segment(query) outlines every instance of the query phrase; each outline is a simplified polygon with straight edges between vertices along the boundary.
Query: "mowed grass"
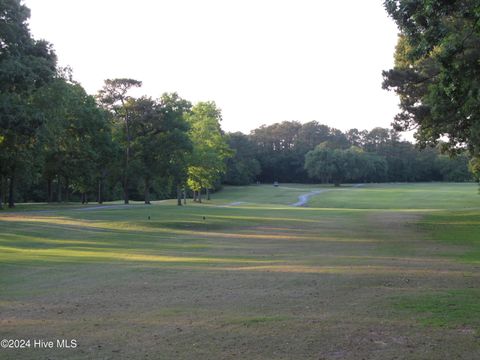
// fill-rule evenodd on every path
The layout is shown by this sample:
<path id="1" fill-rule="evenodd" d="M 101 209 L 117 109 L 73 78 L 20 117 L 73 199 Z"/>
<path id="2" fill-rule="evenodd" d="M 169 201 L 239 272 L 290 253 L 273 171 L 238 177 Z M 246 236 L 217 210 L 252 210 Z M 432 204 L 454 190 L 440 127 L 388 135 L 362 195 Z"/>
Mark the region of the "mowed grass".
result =
<path id="1" fill-rule="evenodd" d="M 478 285 L 480 197 L 474 184 L 397 184 L 334 188 L 329 186 L 282 184 L 278 188 L 268 185 L 228 187 L 203 203 L 177 207 L 173 200 L 146 206 L 139 204 L 125 208 L 115 203 L 99 208 L 94 204 L 79 206 L 24 205 L 14 212 L 0 212 L 0 339 L 76 339 L 80 345 L 75 349 L 0 349 L 1 359 L 131 359 L 136 358 L 171 359 L 291 359 L 295 358 L 334 359 L 389 359 L 394 357 L 417 359 L 459 358 L 475 359 L 479 352 L 478 336 L 480 315 Z M 305 207 L 291 208 L 300 195 L 320 190 Z"/>
<path id="2" fill-rule="evenodd" d="M 474 183 L 460 183 L 456 184 L 448 183 L 416 183 L 414 184 L 368 184 L 355 188 L 354 192 L 348 187 L 333 188 L 328 192 L 323 194 L 313 199 L 309 205 L 313 207 L 334 208 L 384 209 L 425 209 L 429 210 L 450 209 L 464 209 L 473 208 L 477 209 L 480 205 L 480 196 L 478 196 L 478 185 Z"/>

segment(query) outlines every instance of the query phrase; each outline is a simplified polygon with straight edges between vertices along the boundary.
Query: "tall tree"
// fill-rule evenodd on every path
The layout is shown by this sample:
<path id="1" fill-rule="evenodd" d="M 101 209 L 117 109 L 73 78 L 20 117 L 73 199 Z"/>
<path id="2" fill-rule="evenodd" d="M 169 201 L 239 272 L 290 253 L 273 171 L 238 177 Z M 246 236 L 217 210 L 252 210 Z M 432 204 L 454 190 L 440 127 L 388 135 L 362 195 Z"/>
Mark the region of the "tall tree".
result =
<path id="1" fill-rule="evenodd" d="M 184 114 L 192 107 L 189 102 L 180 98 L 177 94 L 172 94 L 165 94 L 157 101 L 144 97 L 132 102 L 131 109 L 131 117 L 132 131 L 135 135 L 132 145 L 137 166 L 144 179 L 144 199 L 146 204 L 150 204 L 150 191 L 152 182 L 155 178 L 172 179 L 178 192 L 180 188 L 185 181 L 186 155 L 192 147 L 187 133 L 188 125 L 184 118 Z"/>
<path id="2" fill-rule="evenodd" d="M 384 80 L 383 87 L 395 91 L 400 97 L 401 112 L 395 118 L 394 125 L 397 130 L 416 129 L 416 137 L 422 147 L 436 143 L 444 137 L 448 137 L 448 142 L 443 143 L 443 149 L 453 153 L 461 152 L 465 145 L 475 157 L 480 157 L 480 68 L 478 59 L 480 58 L 480 2 L 476 0 L 448 1 L 443 0 L 385 0 L 384 4 L 389 15 L 395 20 L 400 32 L 399 38 L 395 53 L 395 65 L 393 69 L 383 72 Z"/>
<path id="3" fill-rule="evenodd" d="M 163 151 L 165 162 L 165 174 L 171 181 L 175 188 L 177 199 L 177 205 L 181 206 L 182 187 L 185 190 L 188 178 L 188 161 L 193 149 L 193 145 L 192 140 L 189 135 L 190 125 L 186 119 L 191 110 L 192 106 L 190 102 L 182 98 L 176 93 L 164 93 L 159 100 L 159 104 L 165 124 L 166 131 L 163 137 Z"/>
<path id="4" fill-rule="evenodd" d="M 131 88 L 139 87 L 142 85 L 141 81 L 125 78 L 121 78 L 119 79 L 109 79 L 105 80 L 104 87 L 99 91 L 98 98 L 101 104 L 109 111 L 110 111 L 116 121 L 123 124 L 124 136 L 124 144 L 125 152 L 123 172 L 123 177 L 124 203 L 129 204 L 129 172 L 131 142 L 132 142 L 130 127 L 130 109 L 129 102 L 132 98 L 127 94 Z"/>
<path id="5" fill-rule="evenodd" d="M 320 180 L 325 183 L 333 182 L 336 186 L 340 186 L 341 182 L 345 179 L 347 171 L 347 159 L 343 151 L 339 149 L 332 149 L 322 144 L 321 144 L 313 150 L 307 153 L 305 157 L 305 167 L 310 177 Z"/>
<path id="6" fill-rule="evenodd" d="M 232 155 L 232 151 L 228 146 L 220 125 L 221 119 L 221 111 L 214 102 L 200 102 L 193 107 L 191 112 L 187 117 L 190 127 L 190 135 L 193 145 L 193 151 L 188 171 L 189 178 L 187 183 L 191 189 L 199 194 L 199 201 L 201 201 L 201 195 L 202 189 L 207 189 L 207 197 L 210 190 L 226 169 L 225 160 Z"/>
<path id="7" fill-rule="evenodd" d="M 253 182 L 260 173 L 260 164 L 257 159 L 255 159 L 254 149 L 253 145 L 248 136 L 239 132 L 231 133 L 227 136 L 229 147 L 234 151 L 234 155 L 227 160 L 227 166 L 224 181 L 225 183 L 235 185 L 247 185 Z"/>
<path id="8" fill-rule="evenodd" d="M 53 190 L 51 185 L 53 180 L 57 179 L 57 201 L 68 200 L 69 189 L 71 185 L 78 190 L 81 194 L 85 194 L 94 187 L 97 180 L 101 181 L 101 175 L 102 169 L 106 168 L 108 162 L 107 158 L 111 158 L 111 127 L 107 119 L 106 112 L 98 107 L 93 97 L 88 95 L 81 85 L 60 73 L 57 79 L 37 93 L 33 101 L 37 109 L 41 110 L 46 115 L 46 120 L 39 133 L 40 146 L 38 150 L 41 155 L 43 166 L 43 172 L 47 182 L 47 193 L 48 201 L 52 201 Z M 99 198 L 101 202 L 101 193 Z"/>
<path id="9" fill-rule="evenodd" d="M 9 208 L 14 206 L 15 183 L 19 174 L 23 170 L 26 175 L 32 159 L 32 150 L 35 145 L 37 132 L 44 120 L 43 114 L 32 107 L 31 98 L 35 92 L 54 78 L 56 63 L 56 56 L 50 44 L 45 41 L 37 41 L 33 39 L 28 28 L 28 20 L 31 12 L 18 0 L 1 0 L 0 5 L 0 125 L 0 150 L 3 155 L 0 159 L 3 163 L 0 167 L 2 179 L 8 179 L 9 189 Z"/>

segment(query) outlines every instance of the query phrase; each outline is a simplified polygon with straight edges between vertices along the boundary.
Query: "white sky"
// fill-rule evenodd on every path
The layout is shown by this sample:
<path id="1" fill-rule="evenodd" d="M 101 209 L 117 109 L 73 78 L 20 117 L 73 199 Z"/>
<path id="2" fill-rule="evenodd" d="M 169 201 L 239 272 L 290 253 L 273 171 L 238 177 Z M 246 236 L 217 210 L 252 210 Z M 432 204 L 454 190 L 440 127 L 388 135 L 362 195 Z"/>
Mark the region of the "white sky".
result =
<path id="1" fill-rule="evenodd" d="M 397 111 L 397 97 L 393 94 L 381 89 L 381 71 L 392 67 L 397 30 L 392 20 L 388 18 L 380 0 L 152 0 L 24 0 L 32 12 L 30 26 L 33 36 L 38 39 L 43 38 L 54 44 L 61 66 L 70 65 L 73 69 L 75 78 L 92 94 L 97 93 L 106 78 L 128 77 L 143 81 L 142 94 L 158 97 L 161 93 L 177 91 L 181 96 L 191 101 L 214 100 L 223 111 L 223 128 L 227 131 L 249 131 L 261 125 L 287 120 L 309 121 L 314 120 L 344 130 L 351 128 L 370 129 L 376 126 L 388 127 Z"/>

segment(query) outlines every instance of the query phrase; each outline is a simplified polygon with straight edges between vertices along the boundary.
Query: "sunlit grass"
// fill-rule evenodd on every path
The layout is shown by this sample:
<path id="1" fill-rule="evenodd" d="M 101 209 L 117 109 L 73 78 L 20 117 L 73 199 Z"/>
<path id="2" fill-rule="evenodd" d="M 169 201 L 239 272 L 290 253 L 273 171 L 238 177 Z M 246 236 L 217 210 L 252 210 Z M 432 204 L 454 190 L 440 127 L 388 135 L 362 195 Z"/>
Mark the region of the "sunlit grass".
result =
<path id="1" fill-rule="evenodd" d="M 368 185 L 360 188 L 328 186 L 329 191 L 314 196 L 306 208 L 289 207 L 299 196 L 319 186 L 294 184 L 277 188 L 269 185 L 236 188 L 228 187 L 202 204 L 190 203 L 180 208 L 171 200 L 148 206 L 135 206 L 86 211 L 73 207 L 21 206 L 36 212 L 0 212 L 0 324 L 8 336 L 21 335 L 28 329 L 35 333 L 48 330 L 50 335 L 82 334 L 87 348 L 113 343 L 128 330 L 143 338 L 159 333 L 152 343 L 167 339 L 177 346 L 191 349 L 201 336 L 222 338 L 227 330 L 235 332 L 229 341 L 236 342 L 239 335 L 251 340 L 265 333 L 264 341 L 285 335 L 283 342 L 291 341 L 290 328 L 300 335 L 312 330 L 313 342 L 327 332 L 346 327 L 348 336 L 362 334 L 366 327 L 389 331 L 402 322 L 410 330 L 419 320 L 429 327 L 425 332 L 444 326 L 479 327 L 466 314 L 479 317 L 474 302 L 478 294 L 466 287 L 478 283 L 479 275 L 475 268 L 480 258 L 480 212 L 475 184 Z M 329 326 L 319 323 L 318 318 L 329 319 Z"/>
<path id="2" fill-rule="evenodd" d="M 276 261 L 266 260 L 259 260 L 231 258 L 197 257 L 152 255 L 139 253 L 120 252 L 108 249 L 88 248 L 89 247 L 75 248 L 37 249 L 23 249 L 10 247 L 0 246 L 0 260 L 20 260 L 23 258 L 40 259 L 44 258 L 48 261 L 62 260 L 69 261 L 73 260 L 80 261 L 90 261 L 94 260 L 101 261 L 134 261 L 166 263 L 263 263 L 270 263 Z"/>
<path id="3" fill-rule="evenodd" d="M 474 183 L 453 184 L 445 183 L 418 183 L 414 184 L 368 185 L 351 189 L 347 188 L 326 192 L 313 197 L 308 206 L 326 208 L 330 207 L 341 208 L 381 209 L 451 209 L 480 208 L 480 196 L 477 196 L 478 185 Z"/>

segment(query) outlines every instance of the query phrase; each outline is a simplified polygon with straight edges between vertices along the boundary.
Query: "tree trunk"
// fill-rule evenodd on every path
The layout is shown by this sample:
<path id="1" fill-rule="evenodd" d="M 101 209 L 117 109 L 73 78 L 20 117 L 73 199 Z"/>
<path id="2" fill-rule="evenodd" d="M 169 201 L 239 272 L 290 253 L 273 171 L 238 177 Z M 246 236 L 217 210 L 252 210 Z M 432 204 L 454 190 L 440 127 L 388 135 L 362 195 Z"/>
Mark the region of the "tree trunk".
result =
<path id="1" fill-rule="evenodd" d="M 65 179 L 65 202 L 68 203 L 69 201 L 69 179 L 67 176 Z"/>
<path id="2" fill-rule="evenodd" d="M 3 176 L 0 176 L 0 210 L 3 209 L 3 186 L 4 180 Z"/>
<path id="3" fill-rule="evenodd" d="M 183 189 L 183 204 L 186 205 L 187 201 L 187 192 L 185 186 Z"/>
<path id="4" fill-rule="evenodd" d="M 198 202 L 201 203 L 202 203 L 202 190 L 201 188 L 198 192 Z"/>
<path id="5" fill-rule="evenodd" d="M 11 178 L 10 176 L 9 186 L 8 205 L 9 208 L 13 208 L 15 206 L 14 201 L 14 192 L 15 174 L 15 170 L 14 168 Z"/>
<path id="6" fill-rule="evenodd" d="M 124 204 L 129 204 L 129 200 L 128 185 L 128 177 L 125 171 L 123 184 L 124 196 Z"/>
<path id="7" fill-rule="evenodd" d="M 98 196 L 97 200 L 99 204 L 101 204 L 103 203 L 102 194 L 103 184 L 103 180 L 100 178 L 98 182 Z"/>
<path id="8" fill-rule="evenodd" d="M 123 184 L 124 188 L 124 202 L 125 204 L 129 204 L 128 182 L 129 169 L 130 147 L 130 137 L 129 126 L 128 111 L 125 117 L 125 121 L 126 137 L 127 143 L 126 152 L 125 165 L 124 180 Z"/>
<path id="9" fill-rule="evenodd" d="M 206 190 L 207 196 L 207 200 L 211 200 L 210 193 L 210 191 L 208 187 Z"/>
<path id="10" fill-rule="evenodd" d="M 49 178 L 47 180 L 47 202 L 50 203 L 53 201 L 52 184 L 52 180 L 53 179 Z"/>
<path id="11" fill-rule="evenodd" d="M 150 199 L 150 194 L 149 190 L 150 186 L 149 178 L 147 177 L 145 177 L 144 182 L 145 187 L 144 190 L 144 200 L 145 204 L 151 204 Z"/>
<path id="12" fill-rule="evenodd" d="M 57 184 L 57 201 L 59 204 L 62 200 L 62 193 L 61 178 L 59 175 L 57 178 L 58 183 Z"/>
<path id="13" fill-rule="evenodd" d="M 193 190 L 193 196 L 192 194 L 193 200 L 195 203 L 197 201 L 196 192 L 197 191 Z"/>
<path id="14" fill-rule="evenodd" d="M 178 206 L 182 206 L 182 194 L 181 189 L 179 185 L 177 185 L 177 204 Z"/>

